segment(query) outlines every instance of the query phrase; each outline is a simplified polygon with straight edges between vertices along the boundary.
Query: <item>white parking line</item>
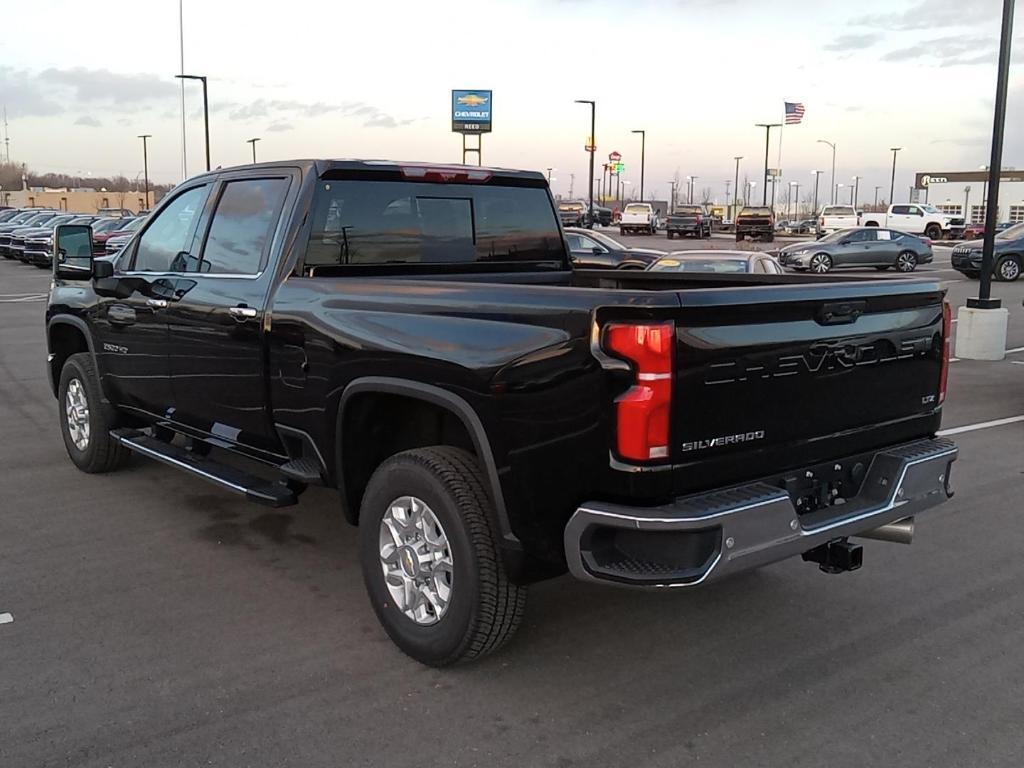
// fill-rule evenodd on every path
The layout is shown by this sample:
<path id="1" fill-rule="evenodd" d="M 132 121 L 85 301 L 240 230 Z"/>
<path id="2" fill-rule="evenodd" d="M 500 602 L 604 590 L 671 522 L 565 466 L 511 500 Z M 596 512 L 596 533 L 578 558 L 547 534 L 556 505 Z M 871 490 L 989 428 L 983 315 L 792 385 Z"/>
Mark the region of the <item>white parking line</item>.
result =
<path id="1" fill-rule="evenodd" d="M 1017 347 L 1019 348 L 1014 348 L 1005 350 L 1006 355 L 1007 354 L 1012 354 L 1022 352 L 1024 352 L 1024 347 Z"/>
<path id="2" fill-rule="evenodd" d="M 967 432 L 1006 425 L 1019 422 L 1024 422 L 1024 415 L 1012 417 L 957 427 L 939 431 L 936 434 L 940 436 L 946 436 L 959 434 Z"/>
<path id="3" fill-rule="evenodd" d="M 12 613 L 0 613 L 0 625 L 9 623 L 13 623 L 14 619 Z"/>

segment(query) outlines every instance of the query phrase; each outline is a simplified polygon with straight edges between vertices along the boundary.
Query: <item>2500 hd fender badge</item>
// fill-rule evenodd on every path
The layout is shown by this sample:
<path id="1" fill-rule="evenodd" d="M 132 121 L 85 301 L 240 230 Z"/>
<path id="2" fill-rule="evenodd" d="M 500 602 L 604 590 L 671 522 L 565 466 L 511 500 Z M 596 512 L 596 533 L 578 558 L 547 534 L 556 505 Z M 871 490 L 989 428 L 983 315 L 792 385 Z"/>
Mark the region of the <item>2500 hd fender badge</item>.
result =
<path id="1" fill-rule="evenodd" d="M 729 445 L 752 442 L 765 439 L 765 430 L 757 430 L 749 432 L 722 436 L 688 442 L 684 442 L 681 447 L 682 452 L 689 452 L 709 449 Z"/>

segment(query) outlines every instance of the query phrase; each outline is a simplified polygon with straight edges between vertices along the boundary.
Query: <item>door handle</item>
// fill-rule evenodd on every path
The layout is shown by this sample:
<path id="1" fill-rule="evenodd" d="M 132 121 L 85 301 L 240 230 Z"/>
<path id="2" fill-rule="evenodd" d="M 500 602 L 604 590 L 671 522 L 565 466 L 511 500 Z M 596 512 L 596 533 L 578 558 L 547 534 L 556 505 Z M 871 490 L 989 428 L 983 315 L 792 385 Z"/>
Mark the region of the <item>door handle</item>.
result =
<path id="1" fill-rule="evenodd" d="M 147 299 L 147 305 L 154 308 L 166 308 L 168 305 L 168 301 L 164 299 L 149 298 L 151 299 Z"/>
<path id="2" fill-rule="evenodd" d="M 229 313 L 237 319 L 249 319 L 257 317 L 257 309 L 245 306 L 235 306 L 229 308 Z"/>

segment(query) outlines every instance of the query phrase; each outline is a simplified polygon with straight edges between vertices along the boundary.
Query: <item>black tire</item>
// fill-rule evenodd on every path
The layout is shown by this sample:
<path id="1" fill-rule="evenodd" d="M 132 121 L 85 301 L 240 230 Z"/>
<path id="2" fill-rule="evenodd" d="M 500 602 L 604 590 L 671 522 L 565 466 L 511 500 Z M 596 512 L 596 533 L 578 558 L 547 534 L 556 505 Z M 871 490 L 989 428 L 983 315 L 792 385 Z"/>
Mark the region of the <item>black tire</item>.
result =
<path id="1" fill-rule="evenodd" d="M 105 473 L 123 466 L 130 453 L 108 433 L 118 425 L 118 415 L 114 407 L 103 399 L 91 354 L 87 353 L 78 353 L 69 357 L 62 368 L 58 393 L 58 399 L 61 430 L 67 452 L 73 463 L 82 471 L 88 473 Z M 84 397 L 88 412 L 82 415 L 88 427 L 83 448 L 72 435 L 72 428 L 69 422 L 69 402 L 68 392 L 70 388 Z"/>
<path id="2" fill-rule="evenodd" d="M 625 228 L 621 228 L 620 226 L 620 236 L 624 236 L 623 237 L 627 235 L 627 231 Z"/>
<path id="3" fill-rule="evenodd" d="M 1022 269 L 1021 258 L 1015 255 L 1008 255 L 999 259 L 994 268 L 994 276 L 996 280 L 1003 282 L 1013 282 L 1019 279 Z"/>
<path id="4" fill-rule="evenodd" d="M 667 231 L 666 234 L 667 239 L 670 240 L 674 239 L 674 234 L 676 234 L 672 231 Z"/>
<path id="5" fill-rule="evenodd" d="M 918 264 L 917 255 L 912 251 L 906 250 L 899 253 L 895 265 L 898 272 L 905 273 L 909 273 L 914 271 Z"/>
<path id="6" fill-rule="evenodd" d="M 444 446 L 407 450 L 388 459 L 376 469 L 368 484 L 361 505 L 359 524 L 359 546 L 365 585 L 374 611 L 391 640 L 405 653 L 423 664 L 439 667 L 476 658 L 496 650 L 514 633 L 524 614 L 527 589 L 509 582 L 495 542 L 497 538 L 489 523 L 490 500 L 485 489 L 484 475 L 476 458 L 465 450 Z M 381 522 L 398 498 L 415 497 L 427 505 L 443 529 L 452 561 L 450 598 L 441 618 L 428 625 L 417 623 L 397 606 L 384 579 L 380 549 Z"/>
<path id="7" fill-rule="evenodd" d="M 937 241 L 942 239 L 942 230 L 940 226 L 936 224 L 933 224 L 926 227 L 924 234 L 927 237 L 932 240 Z"/>
<path id="8" fill-rule="evenodd" d="M 769 234 L 763 237 L 764 242 L 766 242 L 770 243 L 774 241 L 774 234 Z"/>

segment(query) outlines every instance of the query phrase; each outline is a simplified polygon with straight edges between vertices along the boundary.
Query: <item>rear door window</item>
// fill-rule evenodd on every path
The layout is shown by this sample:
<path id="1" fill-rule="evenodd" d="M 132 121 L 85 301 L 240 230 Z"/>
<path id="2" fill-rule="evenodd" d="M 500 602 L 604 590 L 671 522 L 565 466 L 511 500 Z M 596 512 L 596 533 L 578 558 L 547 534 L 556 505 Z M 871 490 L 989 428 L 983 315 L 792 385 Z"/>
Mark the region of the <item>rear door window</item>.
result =
<path id="1" fill-rule="evenodd" d="M 225 185 L 216 206 L 198 267 L 199 272 L 217 274 L 258 274 L 278 222 L 289 182 L 286 178 L 267 179 L 246 179 L 229 181 Z"/>
<path id="2" fill-rule="evenodd" d="M 892 214 L 897 215 L 909 215 L 912 213 L 912 209 L 908 206 L 903 206 L 897 205 L 892 207 Z"/>

